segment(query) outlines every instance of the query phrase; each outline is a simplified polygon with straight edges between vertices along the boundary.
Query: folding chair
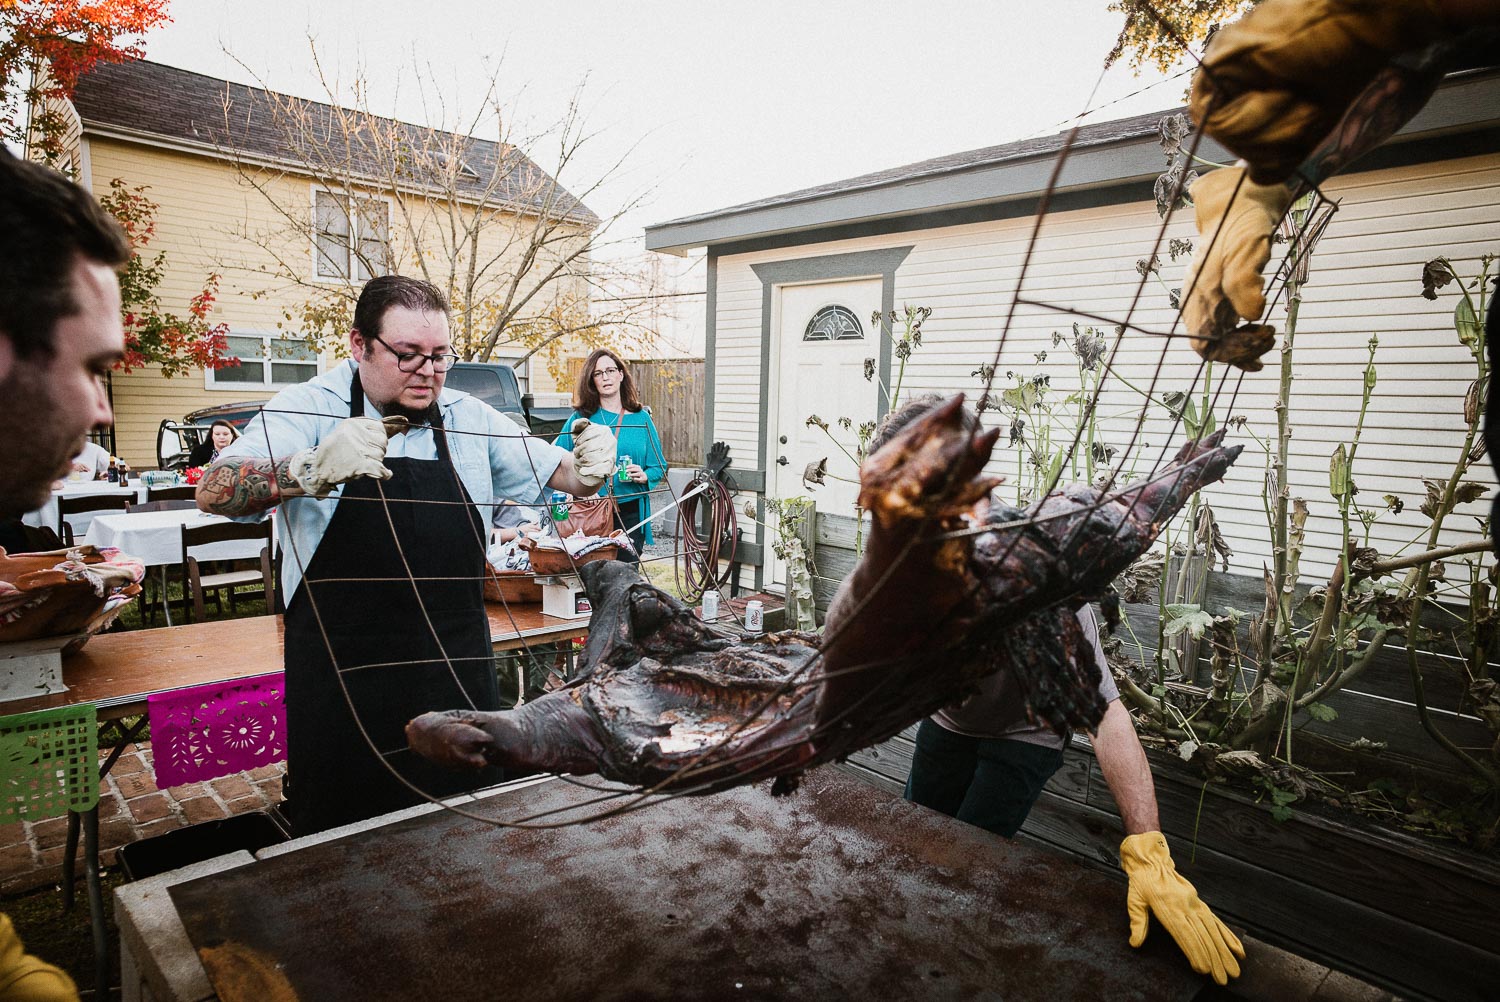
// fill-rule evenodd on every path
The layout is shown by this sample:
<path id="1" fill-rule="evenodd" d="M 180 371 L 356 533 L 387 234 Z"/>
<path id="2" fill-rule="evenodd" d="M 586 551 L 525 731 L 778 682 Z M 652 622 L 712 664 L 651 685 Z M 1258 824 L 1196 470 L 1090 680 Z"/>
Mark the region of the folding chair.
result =
<path id="1" fill-rule="evenodd" d="M 204 592 L 214 591 L 216 605 L 222 610 L 222 604 L 218 596 L 220 590 L 228 588 L 231 609 L 235 608 L 236 588 L 260 582 L 268 613 L 274 609 L 275 591 L 271 557 L 272 522 L 268 519 L 258 523 L 216 523 L 198 526 L 182 525 L 182 564 L 184 587 L 184 605 L 191 598 L 193 613 L 199 620 L 206 619 Z M 235 570 L 206 574 L 201 572 L 199 560 L 190 552 L 193 548 L 227 540 L 264 538 L 265 544 L 259 553 L 259 569 Z"/>
<path id="2" fill-rule="evenodd" d="M 147 486 L 146 503 L 166 501 L 182 501 L 195 502 L 197 487 L 193 485 L 171 486 Z"/>
<path id="3" fill-rule="evenodd" d="M 169 500 L 159 500 L 137 503 L 130 508 L 131 513 L 136 513 L 193 509 L 197 507 L 195 501 L 184 499 L 173 499 Z"/>
<path id="4" fill-rule="evenodd" d="M 75 546 L 74 529 L 67 516 L 92 512 L 107 511 L 125 512 L 129 510 L 133 499 L 130 495 L 93 495 L 76 497 L 59 497 L 57 501 L 59 523 L 58 532 L 65 546 Z"/>
<path id="5" fill-rule="evenodd" d="M 99 999 L 108 997 L 109 981 L 108 945 L 102 892 L 100 888 L 97 803 L 100 774 L 97 748 L 96 709 L 92 703 L 0 717 L 0 821 L 39 820 L 71 812 L 67 848 L 63 863 L 65 905 L 71 908 L 78 822 L 82 822 L 87 883 L 95 953 L 95 973 Z"/>

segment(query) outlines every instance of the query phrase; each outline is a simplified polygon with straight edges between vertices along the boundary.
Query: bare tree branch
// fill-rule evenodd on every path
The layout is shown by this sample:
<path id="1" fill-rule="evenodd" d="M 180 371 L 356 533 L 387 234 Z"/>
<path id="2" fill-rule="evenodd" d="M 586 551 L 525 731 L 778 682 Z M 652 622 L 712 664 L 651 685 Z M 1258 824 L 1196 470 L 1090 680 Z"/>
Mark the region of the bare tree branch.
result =
<path id="1" fill-rule="evenodd" d="M 346 88 L 330 75 L 311 41 L 313 63 L 325 100 L 318 103 L 262 89 L 225 92 L 223 132 L 214 138 L 222 155 L 234 165 L 240 182 L 271 208 L 272 225 L 258 228 L 248 221 L 233 234 L 246 245 L 249 263 L 239 266 L 302 300 L 301 315 L 286 318 L 306 326 L 304 338 L 336 347 L 344 341 L 344 322 L 366 278 L 391 271 L 418 275 L 446 291 L 453 305 L 453 345 L 466 358 L 489 358 L 496 352 L 547 353 L 556 372 L 564 342 L 642 349 L 656 336 L 643 322 L 653 297 L 600 294 L 622 282 L 622 270 L 595 261 L 613 225 L 644 202 L 645 191 L 626 198 L 608 213 L 598 214 L 585 203 L 622 179 L 627 155 L 613 159 L 603 170 L 583 178 L 580 155 L 598 135 L 584 128 L 581 88 L 555 123 L 529 135 L 516 135 L 497 69 L 491 73 L 477 105 L 465 115 L 450 107 L 430 65 L 411 67 L 427 125 L 400 122 L 373 110 L 363 69 Z M 549 155 L 541 164 L 531 158 L 543 150 Z"/>

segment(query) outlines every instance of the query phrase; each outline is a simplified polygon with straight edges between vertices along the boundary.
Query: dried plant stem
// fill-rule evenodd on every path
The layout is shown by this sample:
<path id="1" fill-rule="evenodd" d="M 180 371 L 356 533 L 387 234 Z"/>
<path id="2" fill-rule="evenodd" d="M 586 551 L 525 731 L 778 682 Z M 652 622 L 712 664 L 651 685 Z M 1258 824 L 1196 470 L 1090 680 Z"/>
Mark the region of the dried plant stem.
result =
<path id="1" fill-rule="evenodd" d="M 1486 539 L 1471 541 L 1442 548 L 1432 549 L 1413 555 L 1377 562 L 1371 566 L 1372 574 L 1376 576 L 1434 561 L 1442 560 L 1455 556 L 1490 551 L 1493 542 Z"/>

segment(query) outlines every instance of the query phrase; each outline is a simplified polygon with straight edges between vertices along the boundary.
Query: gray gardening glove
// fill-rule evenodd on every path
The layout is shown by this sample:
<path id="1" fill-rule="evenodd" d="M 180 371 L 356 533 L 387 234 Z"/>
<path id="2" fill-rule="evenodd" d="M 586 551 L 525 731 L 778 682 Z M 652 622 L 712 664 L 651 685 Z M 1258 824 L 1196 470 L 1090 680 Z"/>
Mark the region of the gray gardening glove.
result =
<path id="1" fill-rule="evenodd" d="M 388 418 L 384 422 L 365 417 L 353 417 L 344 420 L 315 447 L 298 452 L 291 459 L 289 471 L 307 495 L 322 498 L 336 486 L 361 477 L 372 477 L 383 480 L 389 479 L 393 474 L 383 463 L 389 437 L 407 429 L 406 418 Z"/>
<path id="2" fill-rule="evenodd" d="M 580 482 L 591 488 L 596 488 L 604 483 L 615 471 L 616 453 L 616 440 L 607 427 L 580 418 L 571 429 L 574 443 L 572 452 L 574 473 Z"/>

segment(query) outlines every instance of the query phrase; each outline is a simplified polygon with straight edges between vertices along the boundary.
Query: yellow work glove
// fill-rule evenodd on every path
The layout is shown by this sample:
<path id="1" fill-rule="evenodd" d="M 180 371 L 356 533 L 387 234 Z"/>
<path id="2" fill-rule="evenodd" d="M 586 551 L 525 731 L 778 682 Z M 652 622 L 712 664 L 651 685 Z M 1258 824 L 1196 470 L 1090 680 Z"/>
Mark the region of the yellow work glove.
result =
<path id="1" fill-rule="evenodd" d="M 590 422 L 586 419 L 578 419 L 571 430 L 573 437 L 573 470 L 578 479 L 591 489 L 600 486 L 615 472 L 616 444 L 614 437 L 606 427 Z"/>
<path id="2" fill-rule="evenodd" d="M 1285 181 L 1332 130 L 1352 102 L 1393 55 L 1422 48 L 1451 32 L 1435 0 L 1265 0 L 1239 21 L 1217 32 L 1209 45 L 1192 85 L 1189 113 L 1204 130 L 1250 164 L 1251 176 L 1260 184 Z"/>
<path id="3" fill-rule="evenodd" d="M 1217 170 L 1198 178 L 1191 188 L 1199 237 L 1184 281 L 1182 315 L 1195 350 L 1206 359 L 1226 361 L 1253 372 L 1262 367 L 1258 357 L 1272 347 L 1274 328 L 1253 323 L 1265 307 L 1263 271 L 1271 256 L 1271 237 L 1291 201 L 1292 192 L 1284 185 L 1258 185 L 1246 177 L 1242 167 Z M 1253 322 L 1238 328 L 1240 318 Z"/>
<path id="4" fill-rule="evenodd" d="M 1240 974 L 1239 960 L 1246 956 L 1241 942 L 1199 898 L 1193 886 L 1176 871 L 1165 839 L 1160 831 L 1152 831 L 1129 836 L 1120 845 L 1120 863 L 1129 878 L 1127 909 L 1130 921 L 1130 946 L 1139 947 L 1145 940 L 1151 911 L 1172 936 L 1197 973 L 1210 974 L 1220 986 Z"/>
<path id="5" fill-rule="evenodd" d="M 8 916 L 0 915 L 0 999 L 4 1002 L 77 1002 L 79 997 L 75 984 L 65 972 L 27 953 Z"/>

